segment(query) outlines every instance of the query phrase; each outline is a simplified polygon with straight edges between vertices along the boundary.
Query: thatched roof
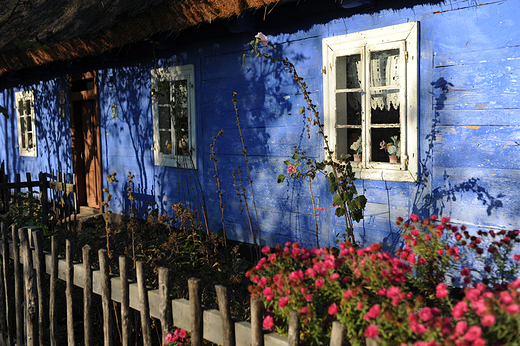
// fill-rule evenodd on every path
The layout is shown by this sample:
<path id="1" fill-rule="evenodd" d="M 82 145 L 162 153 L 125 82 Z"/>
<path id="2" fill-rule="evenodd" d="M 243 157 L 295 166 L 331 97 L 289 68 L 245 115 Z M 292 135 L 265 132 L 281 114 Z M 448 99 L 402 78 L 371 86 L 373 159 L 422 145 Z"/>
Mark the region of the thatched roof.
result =
<path id="1" fill-rule="evenodd" d="M 167 32 L 176 33 L 199 24 L 232 17 L 248 10 L 277 5 L 288 0 L 12 0 L 0 5 L 0 75 L 6 72 L 39 65 L 99 54 L 129 44 L 145 40 L 159 33 Z M 35 49 L 35 45 L 46 45 L 47 49 Z M 20 48 L 20 42 L 26 43 L 26 47 Z"/>

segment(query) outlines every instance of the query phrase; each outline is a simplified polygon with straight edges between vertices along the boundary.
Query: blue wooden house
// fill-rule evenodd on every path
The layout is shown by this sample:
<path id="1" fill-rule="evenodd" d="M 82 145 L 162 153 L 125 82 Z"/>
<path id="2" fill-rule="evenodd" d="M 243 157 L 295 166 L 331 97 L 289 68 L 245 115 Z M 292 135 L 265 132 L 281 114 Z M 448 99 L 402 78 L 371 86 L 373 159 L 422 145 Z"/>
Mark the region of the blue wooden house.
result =
<path id="1" fill-rule="evenodd" d="M 333 244 L 346 225 L 336 215 L 326 179 L 319 175 L 311 182 L 289 178 L 277 184 L 277 175 L 286 173 L 295 145 L 317 160 L 325 158 L 324 143 L 314 126 L 307 136 L 307 106 L 300 87 L 284 66 L 251 56 L 249 43 L 259 31 L 266 35 L 275 57 L 290 59 L 305 82 L 318 111 L 336 160 L 349 153 L 358 192 L 368 199 L 363 219 L 354 226 L 358 244 L 381 242 L 390 250 L 400 239 L 394 222 L 397 216 L 436 214 L 450 216 L 453 222 L 486 229 L 516 228 L 520 222 L 520 99 L 517 93 L 520 84 L 520 9 L 518 0 L 483 3 L 465 0 L 435 1 L 407 0 L 163 0 L 65 1 L 30 0 L 17 7 L 4 6 L 0 15 L 0 103 L 9 117 L 0 116 L 0 161 L 5 161 L 7 174 L 56 170 L 77 173 L 79 204 L 101 210 L 106 186 L 113 196 L 109 208 L 117 213 L 129 209 L 127 173 L 134 174 L 131 187 L 141 210 L 150 205 L 172 216 L 172 205 L 180 202 L 199 211 L 213 233 L 224 227 L 228 239 L 253 243 L 257 235 L 264 246 L 296 240 L 307 246 Z M 118 181 L 108 185 L 106 175 L 116 171 Z"/>

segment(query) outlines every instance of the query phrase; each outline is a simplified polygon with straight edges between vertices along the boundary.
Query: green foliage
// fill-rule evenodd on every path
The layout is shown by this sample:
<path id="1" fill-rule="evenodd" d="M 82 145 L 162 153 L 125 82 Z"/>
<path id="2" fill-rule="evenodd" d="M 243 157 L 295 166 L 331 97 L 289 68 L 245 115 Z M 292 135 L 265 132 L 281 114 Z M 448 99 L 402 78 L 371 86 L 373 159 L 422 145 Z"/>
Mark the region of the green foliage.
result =
<path id="1" fill-rule="evenodd" d="M 33 195 L 36 192 L 21 192 L 16 194 L 16 197 L 22 199 L 22 203 L 18 205 L 12 205 L 8 213 L 2 215 L 3 218 L 10 219 L 15 226 L 19 228 L 29 226 L 36 226 L 42 228 L 42 234 L 46 237 L 50 235 L 50 232 L 48 224 L 49 217 L 46 213 L 39 199 Z"/>

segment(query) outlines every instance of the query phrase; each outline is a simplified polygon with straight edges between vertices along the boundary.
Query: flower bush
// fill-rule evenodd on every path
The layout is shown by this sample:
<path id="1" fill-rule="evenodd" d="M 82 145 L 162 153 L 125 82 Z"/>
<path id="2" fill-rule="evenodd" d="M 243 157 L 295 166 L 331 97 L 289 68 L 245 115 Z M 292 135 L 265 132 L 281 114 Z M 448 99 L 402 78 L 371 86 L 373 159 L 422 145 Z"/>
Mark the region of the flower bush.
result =
<path id="1" fill-rule="evenodd" d="M 307 249 L 296 243 L 287 243 L 274 249 L 265 246 L 262 250 L 264 257 L 246 274 L 253 283 L 249 287 L 252 296 L 262 298 L 267 309 L 262 326 L 269 330 L 286 334 L 290 310 L 301 311 L 301 343 L 311 345 L 329 344 L 332 321 L 338 320 L 346 326 L 345 338 L 350 345 L 365 345 L 365 338 L 377 338 L 381 346 L 442 346 L 518 345 L 517 336 L 520 332 L 520 279 L 516 279 L 520 256 L 514 253 L 519 231 L 477 232 L 473 235 L 464 227 L 458 227 L 449 223 L 450 219 L 446 217 L 438 219 L 435 215 L 424 220 L 412 214 L 406 223 L 401 217 L 396 221 L 403 231 L 404 247 L 394 256 L 382 250 L 380 243 L 357 249 L 348 242 L 340 244 L 338 248 Z M 469 259 L 478 264 L 480 260 L 487 276 L 465 266 Z M 457 289 L 449 284 L 456 281 L 461 276 L 462 294 L 457 295 Z"/>
<path id="2" fill-rule="evenodd" d="M 165 342 L 162 346 L 181 346 L 190 345 L 191 343 L 190 337 L 188 333 L 184 329 L 176 328 L 174 332 L 172 333 L 167 334 L 165 338 Z"/>

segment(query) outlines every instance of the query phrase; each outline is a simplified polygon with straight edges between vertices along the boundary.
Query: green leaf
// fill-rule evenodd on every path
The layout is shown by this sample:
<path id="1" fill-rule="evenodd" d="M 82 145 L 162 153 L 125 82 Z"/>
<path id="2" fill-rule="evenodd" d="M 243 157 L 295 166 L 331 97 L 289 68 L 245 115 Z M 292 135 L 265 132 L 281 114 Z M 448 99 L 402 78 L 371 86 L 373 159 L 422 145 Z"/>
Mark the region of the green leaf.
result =
<path id="1" fill-rule="evenodd" d="M 297 154 L 296 152 L 292 157 L 293 160 L 299 160 L 301 157 L 301 155 Z"/>
<path id="2" fill-rule="evenodd" d="M 335 183 L 331 183 L 328 188 L 328 189 L 332 195 L 333 194 L 337 191 L 337 184 Z"/>
<path id="3" fill-rule="evenodd" d="M 303 114 L 305 111 L 305 107 L 301 107 L 299 110 L 299 114 Z"/>
<path id="4" fill-rule="evenodd" d="M 281 174 L 280 174 L 277 179 L 277 183 L 282 183 L 285 179 L 285 175 Z"/>
<path id="5" fill-rule="evenodd" d="M 242 61 L 242 66 L 246 65 L 245 64 L 246 58 L 246 54 L 243 54 Z"/>
<path id="6" fill-rule="evenodd" d="M 336 206 L 336 205 L 339 206 L 343 204 L 343 200 L 339 194 L 335 194 L 333 197 L 333 205 Z"/>
<path id="7" fill-rule="evenodd" d="M 362 209 L 365 208 L 367 201 L 366 197 L 364 195 L 360 195 L 355 198 L 354 201 L 358 207 L 358 208 Z"/>
<path id="8" fill-rule="evenodd" d="M 292 163 L 290 160 L 286 160 L 282 162 L 284 162 L 284 164 L 289 165 Z"/>
<path id="9" fill-rule="evenodd" d="M 335 180 L 335 176 L 334 173 L 330 173 L 327 178 L 328 178 L 328 182 L 330 183 L 335 182 L 336 178 Z"/>
<path id="10" fill-rule="evenodd" d="M 335 215 L 339 217 L 343 217 L 341 216 L 345 215 L 345 209 L 344 209 L 340 207 L 338 207 L 337 209 L 336 207 Z"/>
<path id="11" fill-rule="evenodd" d="M 326 166 L 326 165 L 320 162 L 316 162 L 316 168 L 321 170 L 325 168 Z"/>

